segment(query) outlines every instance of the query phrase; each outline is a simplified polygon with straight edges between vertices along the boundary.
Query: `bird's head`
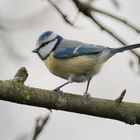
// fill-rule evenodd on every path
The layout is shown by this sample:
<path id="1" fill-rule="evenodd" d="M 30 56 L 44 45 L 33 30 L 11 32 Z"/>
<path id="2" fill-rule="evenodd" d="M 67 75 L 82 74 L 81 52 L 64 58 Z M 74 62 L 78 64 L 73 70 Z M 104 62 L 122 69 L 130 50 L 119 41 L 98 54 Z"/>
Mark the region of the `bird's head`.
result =
<path id="1" fill-rule="evenodd" d="M 36 44 L 36 49 L 35 49 L 31 52 L 36 53 L 37 53 L 42 60 L 45 60 L 49 55 L 52 51 L 56 49 L 62 40 L 63 38 L 60 36 L 51 31 L 47 31 L 43 33 L 39 36 L 39 37 Z"/>

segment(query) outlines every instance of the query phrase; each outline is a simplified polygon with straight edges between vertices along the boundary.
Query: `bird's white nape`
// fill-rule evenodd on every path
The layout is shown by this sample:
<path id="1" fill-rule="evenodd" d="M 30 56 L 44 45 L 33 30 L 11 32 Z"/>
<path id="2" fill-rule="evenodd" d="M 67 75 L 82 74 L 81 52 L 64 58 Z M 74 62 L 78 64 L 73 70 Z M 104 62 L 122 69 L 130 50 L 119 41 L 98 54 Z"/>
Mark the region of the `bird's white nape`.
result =
<path id="1" fill-rule="evenodd" d="M 48 56 L 55 46 L 58 40 L 59 39 L 56 39 L 52 41 L 47 44 L 39 49 L 38 52 L 42 59 L 43 58 L 44 59 Z"/>

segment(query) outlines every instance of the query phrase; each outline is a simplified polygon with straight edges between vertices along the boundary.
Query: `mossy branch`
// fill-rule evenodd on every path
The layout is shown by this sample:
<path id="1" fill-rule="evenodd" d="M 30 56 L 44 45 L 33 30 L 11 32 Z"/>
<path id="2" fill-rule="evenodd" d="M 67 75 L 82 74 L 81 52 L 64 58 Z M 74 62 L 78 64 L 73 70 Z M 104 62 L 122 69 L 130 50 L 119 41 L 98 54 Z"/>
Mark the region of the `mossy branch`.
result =
<path id="1" fill-rule="evenodd" d="M 29 87 L 24 85 L 24 81 L 26 80 L 28 76 L 27 72 L 25 68 L 21 68 L 16 74 L 14 78 L 15 79 L 4 81 L 0 81 L 0 100 L 10 101 L 11 102 L 29 105 L 40 107 L 42 107 L 50 109 L 61 110 L 78 113 L 96 116 L 99 117 L 108 118 L 118 120 L 124 122 L 128 124 L 140 124 L 140 104 L 138 103 L 122 102 L 122 100 L 126 91 L 124 90 L 121 95 L 120 97 L 115 100 L 111 100 L 95 98 L 91 98 L 83 96 L 67 93 L 62 94 L 58 94 L 57 92 L 46 90 L 35 88 Z M 120 99 L 119 101 L 118 103 L 118 99 Z"/>

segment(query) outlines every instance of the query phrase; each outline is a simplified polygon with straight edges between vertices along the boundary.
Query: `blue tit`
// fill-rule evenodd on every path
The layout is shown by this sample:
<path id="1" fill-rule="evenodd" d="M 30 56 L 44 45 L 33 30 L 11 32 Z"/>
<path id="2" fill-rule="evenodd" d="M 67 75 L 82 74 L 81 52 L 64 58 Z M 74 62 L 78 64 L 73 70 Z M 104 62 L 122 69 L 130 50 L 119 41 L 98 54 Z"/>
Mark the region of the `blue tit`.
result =
<path id="1" fill-rule="evenodd" d="M 59 35 L 58 35 L 51 31 L 47 31 L 40 35 L 40 36 L 37 41 L 37 48 L 32 51 L 33 52 L 38 54 L 38 55 L 45 64 L 50 72 L 57 76 L 67 80 L 67 82 L 53 90 L 58 91 L 62 88 L 62 87 L 68 84 L 73 82 L 77 82 L 79 83 L 87 81 L 87 86 L 84 95 L 88 95 L 88 90 L 90 82 L 93 76 L 97 74 L 100 70 L 102 65 L 103 64 L 111 57 L 120 52 L 133 49 L 138 48 L 140 47 L 140 44 L 135 44 L 123 47 L 117 48 L 111 48 L 98 45 L 90 44 L 88 44 L 81 42 L 73 40 L 69 40 L 65 39 Z"/>

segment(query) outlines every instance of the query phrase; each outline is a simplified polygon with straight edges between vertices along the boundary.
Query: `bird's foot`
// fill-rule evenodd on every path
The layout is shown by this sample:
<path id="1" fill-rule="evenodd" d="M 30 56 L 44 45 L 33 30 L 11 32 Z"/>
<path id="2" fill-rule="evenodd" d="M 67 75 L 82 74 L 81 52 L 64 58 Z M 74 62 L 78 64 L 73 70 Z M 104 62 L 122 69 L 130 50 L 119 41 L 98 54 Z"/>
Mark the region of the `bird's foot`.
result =
<path id="1" fill-rule="evenodd" d="M 59 89 L 61 88 L 55 88 L 53 91 L 57 92 L 58 94 L 63 95 L 65 93 Z"/>
<path id="2" fill-rule="evenodd" d="M 85 91 L 84 96 L 90 98 L 91 96 L 91 94 L 87 92 L 86 93 Z"/>

